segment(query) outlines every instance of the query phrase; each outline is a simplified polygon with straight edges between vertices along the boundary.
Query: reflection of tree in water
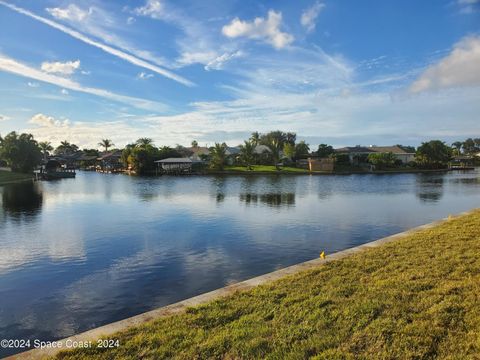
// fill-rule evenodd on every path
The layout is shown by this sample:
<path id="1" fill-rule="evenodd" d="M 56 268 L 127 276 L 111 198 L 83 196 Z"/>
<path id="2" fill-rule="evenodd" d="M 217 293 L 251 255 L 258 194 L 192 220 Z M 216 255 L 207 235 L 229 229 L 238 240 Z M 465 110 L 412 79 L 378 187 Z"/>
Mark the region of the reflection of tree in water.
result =
<path id="1" fill-rule="evenodd" d="M 43 195 L 38 184 L 30 183 L 21 183 L 17 184 L 12 184 L 4 186 L 2 190 L 2 206 L 6 213 L 14 216 L 23 215 L 35 215 L 41 208 L 43 200 Z"/>
<path id="2" fill-rule="evenodd" d="M 443 194 L 444 178 L 442 177 L 425 175 L 421 174 L 423 175 L 417 177 L 417 183 L 416 194 L 419 199 L 424 202 L 438 202 L 442 198 Z"/>
<path id="3" fill-rule="evenodd" d="M 247 204 L 253 204 L 262 203 L 273 207 L 290 206 L 295 205 L 295 193 L 268 193 L 264 194 L 248 193 L 244 193 L 239 196 L 241 202 L 245 202 Z"/>

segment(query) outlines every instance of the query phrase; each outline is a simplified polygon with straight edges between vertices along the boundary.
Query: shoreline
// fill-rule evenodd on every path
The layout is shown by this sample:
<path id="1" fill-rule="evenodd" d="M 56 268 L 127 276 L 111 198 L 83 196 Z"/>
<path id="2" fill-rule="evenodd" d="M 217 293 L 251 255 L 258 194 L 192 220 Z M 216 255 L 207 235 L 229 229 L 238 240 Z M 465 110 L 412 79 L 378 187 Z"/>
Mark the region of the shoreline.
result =
<path id="1" fill-rule="evenodd" d="M 218 171 L 210 171 L 205 173 L 195 174 L 190 175 L 324 175 L 377 175 L 400 174 L 432 173 L 446 173 L 450 171 L 462 171 L 460 170 L 438 169 L 415 169 L 413 170 L 399 170 L 371 171 L 340 171 L 336 172 L 308 171 L 261 171 L 238 171 L 234 170 Z"/>
<path id="2" fill-rule="evenodd" d="M 150 321 L 185 312 L 190 307 L 204 304 L 227 297 L 237 292 L 243 292 L 264 284 L 270 283 L 288 276 L 292 275 L 321 266 L 329 262 L 338 260 L 363 251 L 368 249 L 377 247 L 406 237 L 419 231 L 433 228 L 451 219 L 452 218 L 448 217 L 395 234 L 354 247 L 337 252 L 327 256 L 325 259 L 318 258 L 294 265 L 227 286 L 202 294 L 119 321 L 101 326 L 72 336 L 55 342 L 63 345 L 63 348 L 33 349 L 7 357 L 6 359 L 39 359 L 55 355 L 61 351 L 66 349 L 66 343 L 73 341 L 94 341 L 100 338 L 144 324 Z M 454 216 L 456 218 L 462 217 L 474 213 L 479 209 L 472 209 Z"/>

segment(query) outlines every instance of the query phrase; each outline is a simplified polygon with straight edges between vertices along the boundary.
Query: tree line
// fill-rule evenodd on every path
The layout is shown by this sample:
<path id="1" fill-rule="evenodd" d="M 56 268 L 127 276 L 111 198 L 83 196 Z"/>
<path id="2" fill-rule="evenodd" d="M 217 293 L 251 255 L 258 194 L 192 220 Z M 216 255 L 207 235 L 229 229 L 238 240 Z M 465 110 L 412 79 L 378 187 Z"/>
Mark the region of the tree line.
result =
<path id="1" fill-rule="evenodd" d="M 329 157 L 340 157 L 335 152 L 332 146 L 327 144 L 320 144 L 316 151 L 311 151 L 309 144 L 302 140 L 297 143 L 297 135 L 292 132 L 285 132 L 277 130 L 266 133 L 253 132 L 250 137 L 239 146 L 239 152 L 235 155 L 233 160 L 236 164 L 246 166 L 249 170 L 254 165 L 272 165 L 278 168 L 281 164 L 294 165 L 296 160 L 313 156 L 322 158 Z M 51 155 L 62 156 L 68 156 L 80 152 L 79 146 L 63 140 L 55 149 L 50 142 L 37 142 L 31 134 L 11 132 L 4 137 L 0 137 L 0 160 L 6 163 L 13 171 L 26 173 L 31 172 Z M 190 157 L 198 146 L 198 142 L 193 140 L 190 148 L 179 145 L 175 147 L 164 146 L 156 147 L 152 138 L 140 138 L 134 143 L 126 145 L 122 150 L 121 159 L 123 165 L 140 174 L 155 171 L 155 161 L 172 157 Z M 415 161 L 417 166 L 428 168 L 443 168 L 453 156 L 466 155 L 474 155 L 480 152 L 480 138 L 469 138 L 462 142 L 458 140 L 450 146 L 440 140 L 433 140 L 423 143 L 417 148 L 409 146 L 401 146 L 407 151 L 416 153 Z M 229 157 L 229 149 L 226 143 L 215 143 L 209 150 L 209 154 L 201 153 L 200 158 L 206 161 L 212 169 L 223 170 Z M 368 155 L 368 161 L 379 168 L 386 167 L 394 167 L 397 160 L 392 153 L 376 153 Z M 102 139 L 98 144 L 99 148 L 105 152 L 114 149 L 115 144 L 109 139 Z M 102 154 L 99 149 L 81 149 L 85 155 L 98 157 Z"/>

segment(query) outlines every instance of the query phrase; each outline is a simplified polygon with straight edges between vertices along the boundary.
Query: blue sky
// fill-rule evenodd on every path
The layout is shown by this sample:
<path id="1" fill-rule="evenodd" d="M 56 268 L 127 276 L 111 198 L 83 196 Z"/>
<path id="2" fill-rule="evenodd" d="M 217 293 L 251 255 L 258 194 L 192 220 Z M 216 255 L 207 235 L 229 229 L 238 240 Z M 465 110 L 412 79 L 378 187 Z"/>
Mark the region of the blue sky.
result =
<path id="1" fill-rule="evenodd" d="M 232 1 L 141 0 L 137 1 L 0 0 L 0 134 L 13 130 L 31 132 L 40 140 L 49 140 L 55 145 L 65 139 L 85 147 L 96 146 L 100 138 L 111 138 L 118 147 L 144 136 L 152 137 L 157 145 L 189 144 L 194 139 L 202 145 L 222 141 L 235 146 L 255 131 L 283 130 L 294 131 L 314 147 L 323 142 L 337 146 L 363 144 L 389 145 L 398 143 L 417 145 L 422 141 L 435 138 L 451 141 L 480 135 L 480 0 L 392 1 Z"/>

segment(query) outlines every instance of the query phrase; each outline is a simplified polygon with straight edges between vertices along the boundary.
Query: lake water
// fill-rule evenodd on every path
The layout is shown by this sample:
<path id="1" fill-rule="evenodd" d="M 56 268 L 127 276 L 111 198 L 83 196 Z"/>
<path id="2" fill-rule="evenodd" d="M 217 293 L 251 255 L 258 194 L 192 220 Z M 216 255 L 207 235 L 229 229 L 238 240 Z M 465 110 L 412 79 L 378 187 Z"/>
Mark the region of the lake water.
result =
<path id="1" fill-rule="evenodd" d="M 480 171 L 439 174 L 358 175 L 342 176 L 280 176 L 170 177 L 146 178 L 79 172 L 77 178 L 51 182 L 17 184 L 0 187 L 0 338 L 49 340 L 61 338 L 131 316 L 236 282 L 317 257 L 323 249 L 328 254 L 367 242 L 456 213 L 480 206 Z M 0 350 L 0 357 L 13 351 Z"/>

